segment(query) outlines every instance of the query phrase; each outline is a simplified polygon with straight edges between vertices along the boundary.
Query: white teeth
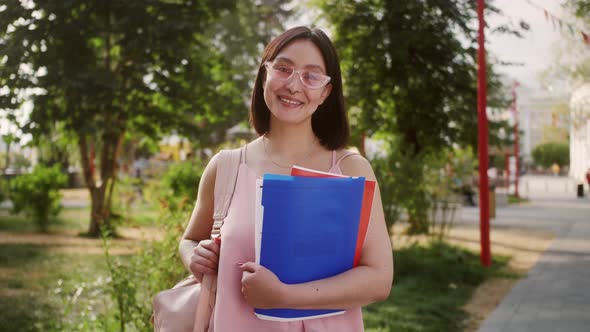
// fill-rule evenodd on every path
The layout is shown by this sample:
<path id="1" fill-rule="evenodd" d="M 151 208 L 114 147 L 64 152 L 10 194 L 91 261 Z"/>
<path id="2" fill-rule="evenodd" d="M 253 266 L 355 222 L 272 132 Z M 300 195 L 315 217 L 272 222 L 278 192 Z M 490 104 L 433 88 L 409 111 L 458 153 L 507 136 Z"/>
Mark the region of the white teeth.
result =
<path id="1" fill-rule="evenodd" d="M 284 98 L 280 98 L 281 101 L 289 104 L 295 105 L 299 105 L 302 103 L 295 101 L 289 100 Z"/>

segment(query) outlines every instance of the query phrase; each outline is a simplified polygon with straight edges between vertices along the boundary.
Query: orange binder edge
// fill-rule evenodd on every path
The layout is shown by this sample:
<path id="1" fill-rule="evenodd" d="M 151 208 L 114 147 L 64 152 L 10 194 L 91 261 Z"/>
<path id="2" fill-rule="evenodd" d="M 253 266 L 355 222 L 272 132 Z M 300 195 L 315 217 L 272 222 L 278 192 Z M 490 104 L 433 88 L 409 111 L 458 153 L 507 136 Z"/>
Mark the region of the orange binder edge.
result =
<path id="1" fill-rule="evenodd" d="M 354 267 L 358 266 L 368 227 L 371 215 L 376 182 L 372 180 L 365 180 L 365 184 L 358 231 L 353 265 Z M 294 165 L 291 170 L 291 176 L 317 177 L 324 177 L 343 178 L 349 176 L 320 171 Z"/>

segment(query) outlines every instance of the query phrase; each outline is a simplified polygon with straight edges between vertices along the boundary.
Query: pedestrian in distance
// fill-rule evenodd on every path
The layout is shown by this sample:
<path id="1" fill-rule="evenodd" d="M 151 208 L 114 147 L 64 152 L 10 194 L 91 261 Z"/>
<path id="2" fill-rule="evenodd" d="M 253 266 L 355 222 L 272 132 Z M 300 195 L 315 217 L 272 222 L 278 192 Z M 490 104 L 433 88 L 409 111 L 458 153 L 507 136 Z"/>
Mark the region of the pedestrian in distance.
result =
<path id="1" fill-rule="evenodd" d="M 560 167 L 557 163 L 553 163 L 551 167 L 551 170 L 554 176 L 558 176 L 560 171 Z"/>

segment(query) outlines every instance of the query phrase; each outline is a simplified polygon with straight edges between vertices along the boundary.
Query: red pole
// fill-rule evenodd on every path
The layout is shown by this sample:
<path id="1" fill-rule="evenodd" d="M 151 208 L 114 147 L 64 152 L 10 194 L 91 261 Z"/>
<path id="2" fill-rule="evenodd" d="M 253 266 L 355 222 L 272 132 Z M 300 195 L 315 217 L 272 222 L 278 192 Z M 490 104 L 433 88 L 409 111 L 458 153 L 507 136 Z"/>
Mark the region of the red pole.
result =
<path id="1" fill-rule="evenodd" d="M 478 0 L 478 5 L 477 10 L 479 22 L 478 41 L 478 138 L 479 170 L 479 185 L 480 193 L 479 197 L 480 203 L 480 234 L 481 252 L 480 256 L 482 265 L 487 266 L 491 266 L 490 239 L 490 230 L 489 191 L 489 187 L 487 171 L 488 169 L 488 130 L 486 110 L 487 87 L 486 86 L 486 67 L 484 37 L 484 29 L 485 25 L 484 18 L 484 0 Z"/>
<path id="2" fill-rule="evenodd" d="M 519 140 L 518 117 L 516 88 L 519 84 L 516 80 L 513 85 L 512 93 L 513 95 L 513 107 L 515 123 L 514 126 L 514 135 L 515 139 L 514 144 L 515 166 L 515 197 L 517 198 L 519 197 L 519 193 L 518 189 L 519 185 Z"/>

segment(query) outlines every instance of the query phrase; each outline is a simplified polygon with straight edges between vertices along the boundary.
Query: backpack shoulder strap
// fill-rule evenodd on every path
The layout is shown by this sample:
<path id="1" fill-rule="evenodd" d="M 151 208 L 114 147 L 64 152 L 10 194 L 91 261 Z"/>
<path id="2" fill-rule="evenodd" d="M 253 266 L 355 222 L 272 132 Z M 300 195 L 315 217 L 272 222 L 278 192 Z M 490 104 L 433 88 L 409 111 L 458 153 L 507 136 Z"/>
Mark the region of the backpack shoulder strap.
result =
<path id="1" fill-rule="evenodd" d="M 351 151 L 346 151 L 336 162 L 334 166 L 340 167 L 340 163 L 346 158 L 353 155 L 359 155 L 359 153 Z"/>
<path id="2" fill-rule="evenodd" d="M 242 159 L 243 148 L 237 148 L 239 149 L 225 150 L 220 150 L 218 158 L 214 194 L 214 213 L 213 217 L 214 221 L 211 238 L 215 238 L 220 236 L 221 227 L 228 212 L 234 192 L 237 180 L 239 166 Z"/>

